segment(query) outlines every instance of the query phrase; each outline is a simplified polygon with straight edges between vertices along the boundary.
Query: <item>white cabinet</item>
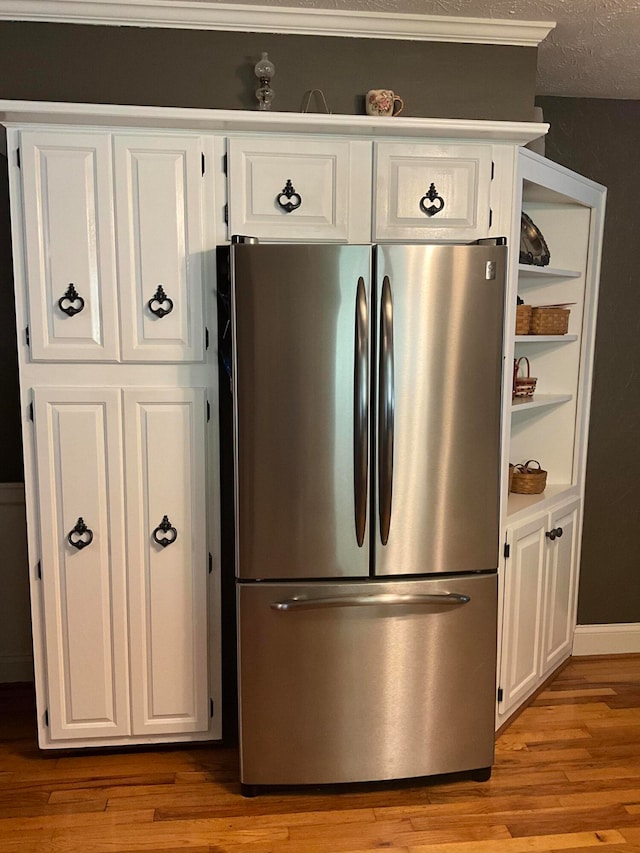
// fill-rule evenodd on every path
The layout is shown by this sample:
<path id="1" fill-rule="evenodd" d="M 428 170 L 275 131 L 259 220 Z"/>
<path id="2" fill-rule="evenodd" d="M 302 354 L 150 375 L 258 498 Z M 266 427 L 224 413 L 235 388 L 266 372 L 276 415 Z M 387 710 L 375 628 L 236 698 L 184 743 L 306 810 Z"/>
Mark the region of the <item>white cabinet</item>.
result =
<path id="1" fill-rule="evenodd" d="M 207 731 L 209 720 L 207 664 L 207 546 L 205 430 L 205 395 L 203 389 L 145 389 L 125 389 L 124 400 L 126 494 L 131 506 L 127 516 L 127 541 L 131 676 L 132 728 L 135 735 Z"/>
<path id="2" fill-rule="evenodd" d="M 202 361 L 204 346 L 204 244 L 202 146 L 199 136 L 113 135 L 106 132 L 52 131 L 22 131 L 21 142 L 31 357 L 35 360 L 82 361 Z"/>
<path id="3" fill-rule="evenodd" d="M 24 235 L 31 358 L 39 360 L 117 360 L 119 348 L 110 138 L 108 134 L 97 132 L 60 133 L 56 131 L 24 130 L 21 136 L 21 162 L 24 221 Z"/>
<path id="4" fill-rule="evenodd" d="M 34 410 L 42 549 L 41 567 L 45 624 L 50 738 L 54 740 L 105 738 L 120 735 L 157 735 L 207 732 L 209 725 L 207 630 L 208 566 L 204 438 L 206 414 L 204 389 L 98 389 L 93 388 L 34 388 Z"/>
<path id="5" fill-rule="evenodd" d="M 48 689 L 50 734 L 53 739 L 84 739 L 129 734 L 124 495 L 121 456 L 122 437 L 120 392 L 116 389 L 35 388 L 34 393 L 34 413 L 40 529 L 42 548 L 39 571 L 41 575 Z"/>
<path id="6" fill-rule="evenodd" d="M 504 602 L 502 636 L 502 654 L 499 673 L 498 713 L 504 719 L 543 682 L 553 669 L 570 655 L 573 641 L 577 586 L 578 522 L 580 501 L 575 499 L 548 513 L 541 514 L 508 529 L 506 533 L 506 556 L 504 568 Z"/>
<path id="7" fill-rule="evenodd" d="M 228 139 L 228 205 L 229 235 L 247 235 L 266 240 L 297 241 L 370 242 L 371 142 L 353 140 L 327 139 L 310 136 L 299 138 L 272 138 L 257 136 Z"/>
<path id="8" fill-rule="evenodd" d="M 415 144 L 377 142 L 375 148 L 375 215 L 373 240 L 422 241 L 451 241 L 468 242 L 488 236 L 490 224 L 490 186 L 492 174 L 492 149 L 491 145 Z"/>

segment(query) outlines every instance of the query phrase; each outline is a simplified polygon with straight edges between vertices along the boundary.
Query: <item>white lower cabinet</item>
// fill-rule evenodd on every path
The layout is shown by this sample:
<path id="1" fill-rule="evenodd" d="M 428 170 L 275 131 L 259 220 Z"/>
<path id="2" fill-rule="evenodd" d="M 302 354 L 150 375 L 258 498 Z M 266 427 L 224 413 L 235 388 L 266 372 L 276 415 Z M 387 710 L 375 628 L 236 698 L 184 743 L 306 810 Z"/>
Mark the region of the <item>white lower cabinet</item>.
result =
<path id="1" fill-rule="evenodd" d="M 533 517 L 507 528 L 503 583 L 504 595 L 502 642 L 502 654 L 499 673 L 498 714 L 499 722 L 506 720 L 509 714 L 540 685 L 553 669 L 571 654 L 576 605 L 577 579 L 578 515 L 581 501 L 576 498 L 551 511 Z"/>
<path id="2" fill-rule="evenodd" d="M 41 566 L 45 668 L 48 699 L 48 738 L 52 741 L 77 740 L 106 742 L 108 738 L 206 733 L 210 724 L 207 640 L 208 564 L 206 504 L 205 389 L 197 388 L 51 388 L 34 388 L 34 420 L 37 455 L 37 481 L 42 549 Z"/>

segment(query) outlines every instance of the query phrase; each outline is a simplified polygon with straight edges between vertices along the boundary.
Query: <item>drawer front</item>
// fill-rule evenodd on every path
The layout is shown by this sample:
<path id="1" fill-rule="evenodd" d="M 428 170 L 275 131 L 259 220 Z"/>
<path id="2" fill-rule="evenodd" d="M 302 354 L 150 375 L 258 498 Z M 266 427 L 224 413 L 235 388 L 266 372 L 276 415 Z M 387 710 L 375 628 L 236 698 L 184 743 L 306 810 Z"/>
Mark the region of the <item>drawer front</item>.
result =
<path id="1" fill-rule="evenodd" d="M 341 141 L 237 138 L 229 140 L 228 159 L 229 236 L 243 234 L 269 240 L 318 240 L 338 242 L 368 241 L 370 237 L 369 217 L 370 181 L 370 143 Z M 362 180 L 366 181 L 365 198 L 360 197 L 358 205 L 352 204 L 351 197 L 360 195 Z"/>
<path id="2" fill-rule="evenodd" d="M 488 235 L 490 224 L 490 193 L 492 150 L 490 145 L 412 145 L 381 143 L 376 146 L 376 188 L 374 240 L 431 241 L 471 241 Z"/>

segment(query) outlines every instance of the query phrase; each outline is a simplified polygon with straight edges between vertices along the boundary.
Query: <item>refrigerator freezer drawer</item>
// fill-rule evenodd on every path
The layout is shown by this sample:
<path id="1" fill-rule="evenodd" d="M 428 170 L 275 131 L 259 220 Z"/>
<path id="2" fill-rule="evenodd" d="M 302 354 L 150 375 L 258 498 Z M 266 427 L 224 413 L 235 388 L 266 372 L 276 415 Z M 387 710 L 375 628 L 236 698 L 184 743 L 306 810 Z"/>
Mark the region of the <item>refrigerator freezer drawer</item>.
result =
<path id="1" fill-rule="evenodd" d="M 244 785 L 274 785 L 333 783 L 417 777 L 487 767 L 493 762 L 494 735 L 497 577 L 493 574 L 394 582 L 238 584 L 241 774 Z"/>

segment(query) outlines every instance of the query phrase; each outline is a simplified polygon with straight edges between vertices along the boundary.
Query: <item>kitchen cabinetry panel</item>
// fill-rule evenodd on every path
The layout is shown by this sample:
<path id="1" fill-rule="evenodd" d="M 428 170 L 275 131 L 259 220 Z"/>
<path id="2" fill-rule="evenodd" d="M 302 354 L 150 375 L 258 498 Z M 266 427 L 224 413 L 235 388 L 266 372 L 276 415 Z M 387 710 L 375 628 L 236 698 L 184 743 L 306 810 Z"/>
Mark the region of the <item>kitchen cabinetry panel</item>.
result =
<path id="1" fill-rule="evenodd" d="M 542 655 L 542 673 L 550 672 L 557 664 L 570 655 L 572 649 L 577 595 L 577 577 L 578 519 L 579 501 L 575 501 L 549 514 L 549 532 L 556 531 L 556 537 L 548 543 L 547 551 L 548 555 L 544 611 L 545 615 Z"/>
<path id="2" fill-rule="evenodd" d="M 505 590 L 504 617 L 502 639 L 501 685 L 502 690 L 501 711 L 505 712 L 515 705 L 533 689 L 539 676 L 540 639 L 542 631 L 542 618 L 545 546 L 545 517 L 537 518 L 509 531 L 506 539 L 510 553 L 504 580 Z"/>
<path id="3" fill-rule="evenodd" d="M 42 131 L 22 131 L 21 138 L 26 269 L 31 355 L 34 360 L 116 360 L 118 351 L 118 335 L 109 136 L 103 133 Z"/>
<path id="4" fill-rule="evenodd" d="M 202 148 L 198 137 L 118 136 L 114 137 L 120 292 L 123 359 L 129 361 L 197 361 L 203 358 L 203 283 Z"/>
<path id="5" fill-rule="evenodd" d="M 264 240 L 354 242 L 370 242 L 370 222 L 369 203 L 363 205 L 363 189 L 368 200 L 371 190 L 370 175 L 371 143 L 355 141 L 325 140 L 309 137 L 302 139 L 272 139 L 260 138 L 230 138 L 228 144 L 229 235 L 250 235 Z"/>
<path id="6" fill-rule="evenodd" d="M 133 734 L 207 731 L 208 725 L 207 652 L 207 532 L 205 474 L 206 466 L 204 457 L 205 393 L 203 389 L 128 389 L 124 391 L 127 495 L 133 507 L 128 520 L 129 603 L 130 611 Z"/>
<path id="7" fill-rule="evenodd" d="M 40 501 L 41 563 L 44 609 L 44 630 L 47 657 L 50 731 L 54 739 L 102 737 L 129 734 L 125 599 L 126 594 L 121 443 L 121 412 L 119 390 L 37 388 L 34 392 L 34 416 L 38 462 L 37 476 Z M 90 532 L 81 532 L 83 521 Z"/>
<path id="8" fill-rule="evenodd" d="M 490 188 L 492 164 L 492 150 L 490 145 L 445 145 L 380 143 L 375 146 L 375 169 L 376 183 L 374 240 L 412 240 L 456 241 L 468 242 L 488 235 L 490 220 Z"/>

